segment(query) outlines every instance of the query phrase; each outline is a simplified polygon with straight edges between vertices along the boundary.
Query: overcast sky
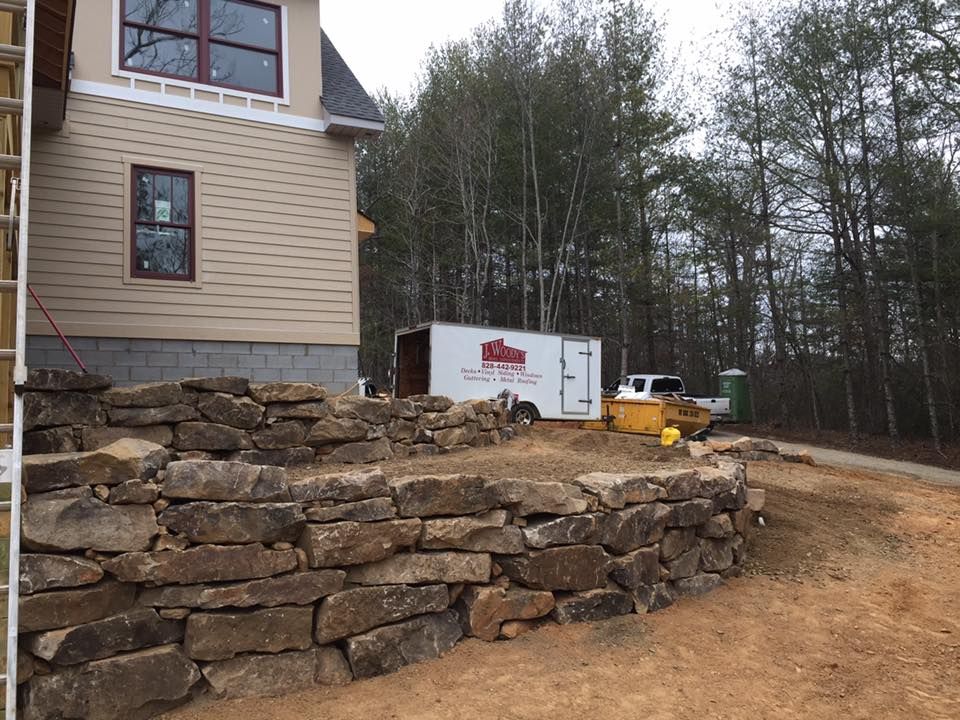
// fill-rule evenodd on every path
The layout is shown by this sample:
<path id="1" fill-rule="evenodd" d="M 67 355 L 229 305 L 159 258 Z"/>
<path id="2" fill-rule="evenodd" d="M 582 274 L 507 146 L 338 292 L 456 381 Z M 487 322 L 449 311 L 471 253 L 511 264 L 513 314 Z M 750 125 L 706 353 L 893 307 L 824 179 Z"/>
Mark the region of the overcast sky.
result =
<path id="1" fill-rule="evenodd" d="M 501 14 L 504 0 L 367 0 L 360 6 L 349 2 L 321 2 L 321 22 L 334 43 L 367 90 L 372 93 L 384 86 L 395 94 L 405 94 L 413 83 L 422 59 L 430 45 L 467 36 L 472 28 Z M 723 14 L 733 0 L 648 0 L 649 5 L 665 20 L 668 50 L 694 64 L 702 54 L 702 47 L 723 23 Z"/>

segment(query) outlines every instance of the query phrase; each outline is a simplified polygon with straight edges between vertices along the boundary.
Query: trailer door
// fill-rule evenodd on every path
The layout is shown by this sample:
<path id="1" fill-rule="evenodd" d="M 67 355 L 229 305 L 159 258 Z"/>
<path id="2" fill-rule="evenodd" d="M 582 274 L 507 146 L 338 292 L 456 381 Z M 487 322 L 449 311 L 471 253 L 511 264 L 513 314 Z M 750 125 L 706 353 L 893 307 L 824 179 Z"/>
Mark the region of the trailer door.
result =
<path id="1" fill-rule="evenodd" d="M 591 415 L 594 399 L 591 395 L 591 386 L 592 354 L 589 340 L 563 338 L 562 343 L 562 358 L 561 365 L 563 374 L 562 385 L 562 411 L 564 415 Z"/>

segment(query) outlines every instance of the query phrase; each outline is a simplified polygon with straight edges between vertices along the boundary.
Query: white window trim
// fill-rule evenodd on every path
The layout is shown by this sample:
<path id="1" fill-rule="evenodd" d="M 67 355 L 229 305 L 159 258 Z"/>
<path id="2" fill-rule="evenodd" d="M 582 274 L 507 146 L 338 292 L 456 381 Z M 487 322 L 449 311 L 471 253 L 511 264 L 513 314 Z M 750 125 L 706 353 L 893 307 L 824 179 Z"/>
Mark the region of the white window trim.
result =
<path id="1" fill-rule="evenodd" d="M 279 5 L 281 12 L 281 24 L 282 97 L 243 91 L 179 79 L 158 76 L 148 73 L 138 73 L 120 68 L 120 54 L 121 0 L 112 0 L 113 11 L 112 28 L 112 76 L 133 80 L 142 80 L 191 90 L 191 97 L 197 91 L 244 99 L 248 102 L 256 101 L 285 106 L 290 106 L 290 69 L 288 23 L 288 9 L 286 5 Z"/>

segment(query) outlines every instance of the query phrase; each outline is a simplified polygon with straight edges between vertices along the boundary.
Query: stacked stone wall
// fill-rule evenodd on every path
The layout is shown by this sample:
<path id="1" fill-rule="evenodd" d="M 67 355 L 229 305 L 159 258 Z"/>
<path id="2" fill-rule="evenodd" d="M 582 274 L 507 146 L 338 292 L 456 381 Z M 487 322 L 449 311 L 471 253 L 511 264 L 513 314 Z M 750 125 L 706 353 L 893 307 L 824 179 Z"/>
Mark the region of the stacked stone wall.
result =
<path id="1" fill-rule="evenodd" d="M 222 697 L 284 694 L 376 676 L 446 653 L 462 638 L 511 639 L 544 623 L 569 623 L 661 609 L 683 597 L 701 595 L 741 572 L 751 514 L 744 466 L 729 462 L 693 470 L 584 475 L 569 484 L 465 475 L 388 478 L 379 468 L 292 477 L 282 468 L 216 460 L 174 460 L 170 449 L 142 439 L 123 439 L 93 452 L 31 456 L 25 459 L 20 657 L 21 711 L 25 720 L 146 718 L 205 694 Z"/>
<path id="2" fill-rule="evenodd" d="M 514 436 L 505 402 L 481 400 L 455 404 L 450 398 L 433 396 L 388 400 L 348 395 L 330 397 L 323 386 L 307 383 L 252 384 L 243 377 L 217 377 L 114 387 L 109 377 L 51 369 L 32 371 L 26 387 L 24 452 L 28 454 L 98 450 L 123 437 L 154 442 L 189 458 L 234 460 L 260 465 L 293 466 L 321 461 L 366 464 L 414 454 L 435 454 L 462 447 L 496 445 Z"/>

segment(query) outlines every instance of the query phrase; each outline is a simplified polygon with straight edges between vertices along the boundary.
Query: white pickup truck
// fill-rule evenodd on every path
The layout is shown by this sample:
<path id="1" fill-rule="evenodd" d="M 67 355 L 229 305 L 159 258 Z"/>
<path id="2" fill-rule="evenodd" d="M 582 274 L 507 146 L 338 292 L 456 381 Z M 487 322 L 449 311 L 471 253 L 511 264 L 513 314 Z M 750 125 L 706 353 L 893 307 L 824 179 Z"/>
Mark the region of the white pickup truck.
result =
<path id="1" fill-rule="evenodd" d="M 687 393 L 683 380 L 679 377 L 649 374 L 637 374 L 621 378 L 614 384 L 605 389 L 605 394 L 614 396 L 618 399 L 649 399 L 660 396 L 677 396 L 694 402 L 698 405 L 709 410 L 714 421 L 722 421 L 730 415 L 730 399 L 725 397 L 713 397 L 692 395 Z"/>

